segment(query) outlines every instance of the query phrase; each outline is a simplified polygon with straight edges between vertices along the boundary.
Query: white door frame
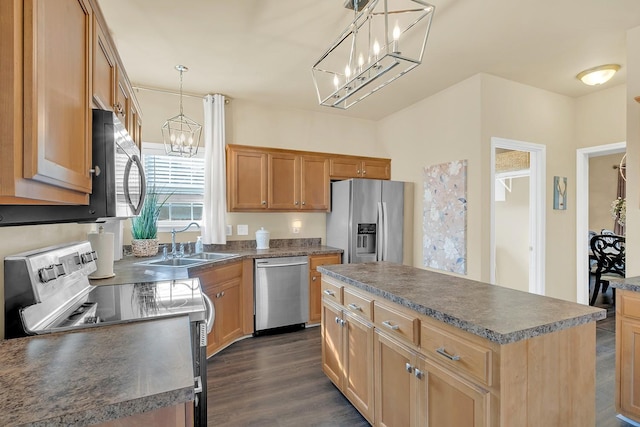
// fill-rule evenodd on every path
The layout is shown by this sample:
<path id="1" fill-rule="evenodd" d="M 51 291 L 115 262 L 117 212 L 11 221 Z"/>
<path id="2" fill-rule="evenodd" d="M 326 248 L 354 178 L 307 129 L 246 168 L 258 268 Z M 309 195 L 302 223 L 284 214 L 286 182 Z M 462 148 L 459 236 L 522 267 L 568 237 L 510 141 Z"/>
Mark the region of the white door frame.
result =
<path id="1" fill-rule="evenodd" d="M 577 149 L 576 166 L 576 269 L 576 302 L 583 304 L 588 304 L 589 300 L 589 288 L 584 284 L 589 282 L 588 232 L 589 230 L 589 159 L 592 157 L 621 153 L 626 151 L 626 142 L 620 142 L 609 144 Z"/>
<path id="2" fill-rule="evenodd" d="M 495 233 L 496 229 L 495 218 L 495 148 L 500 148 L 512 150 L 530 152 L 530 157 L 529 235 L 530 246 L 529 263 L 529 292 L 544 295 L 545 291 L 545 247 L 546 225 L 546 204 L 545 199 L 546 177 L 546 146 L 537 144 L 500 138 L 492 136 L 491 141 L 491 199 L 490 266 L 490 282 L 495 285 L 496 262 Z"/>

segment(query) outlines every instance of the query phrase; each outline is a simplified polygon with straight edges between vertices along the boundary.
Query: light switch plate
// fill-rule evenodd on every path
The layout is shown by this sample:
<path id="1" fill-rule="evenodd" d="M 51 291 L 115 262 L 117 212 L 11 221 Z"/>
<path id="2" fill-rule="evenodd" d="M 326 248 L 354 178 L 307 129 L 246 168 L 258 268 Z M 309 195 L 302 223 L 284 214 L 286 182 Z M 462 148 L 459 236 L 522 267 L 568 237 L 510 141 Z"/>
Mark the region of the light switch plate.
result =
<path id="1" fill-rule="evenodd" d="M 248 235 L 248 225 L 237 225 L 237 235 Z"/>
<path id="2" fill-rule="evenodd" d="M 232 236 L 233 232 L 233 226 L 231 225 L 226 225 L 226 236 Z"/>

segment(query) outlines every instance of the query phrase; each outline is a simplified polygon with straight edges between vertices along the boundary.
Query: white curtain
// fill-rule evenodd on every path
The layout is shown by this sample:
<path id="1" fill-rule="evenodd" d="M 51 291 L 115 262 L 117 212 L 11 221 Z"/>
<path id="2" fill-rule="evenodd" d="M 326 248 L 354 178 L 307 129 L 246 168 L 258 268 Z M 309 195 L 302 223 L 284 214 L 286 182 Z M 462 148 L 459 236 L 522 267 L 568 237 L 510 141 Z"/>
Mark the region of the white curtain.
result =
<path id="1" fill-rule="evenodd" d="M 225 161 L 225 96 L 218 94 L 213 95 L 209 94 L 204 99 L 204 129 L 205 151 L 205 185 L 202 238 L 204 244 L 226 244 L 226 184 Z"/>

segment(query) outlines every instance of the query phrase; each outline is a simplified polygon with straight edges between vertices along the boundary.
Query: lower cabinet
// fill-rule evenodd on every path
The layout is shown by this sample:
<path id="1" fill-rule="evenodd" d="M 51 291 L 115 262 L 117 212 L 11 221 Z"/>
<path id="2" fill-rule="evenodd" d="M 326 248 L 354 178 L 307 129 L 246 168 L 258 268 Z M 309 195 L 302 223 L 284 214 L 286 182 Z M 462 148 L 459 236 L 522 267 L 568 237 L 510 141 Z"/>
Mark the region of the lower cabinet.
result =
<path id="1" fill-rule="evenodd" d="M 621 414 L 636 421 L 640 421 L 640 300 L 640 293 L 618 289 L 616 293 L 616 376 L 617 380 L 616 395 L 616 408 Z"/>
<path id="2" fill-rule="evenodd" d="M 373 328 L 372 324 L 361 318 L 343 310 L 339 307 L 329 302 L 324 302 L 322 312 L 325 319 L 322 328 L 322 342 L 323 352 L 322 365 L 325 373 L 369 422 L 373 424 L 374 420 L 373 345 Z"/>
<path id="3" fill-rule="evenodd" d="M 196 274 L 200 280 L 203 291 L 212 301 L 215 309 L 214 327 L 207 337 L 207 358 L 222 348 L 244 335 L 243 324 L 243 299 L 246 292 L 243 282 L 243 265 L 242 261 L 216 266 Z"/>

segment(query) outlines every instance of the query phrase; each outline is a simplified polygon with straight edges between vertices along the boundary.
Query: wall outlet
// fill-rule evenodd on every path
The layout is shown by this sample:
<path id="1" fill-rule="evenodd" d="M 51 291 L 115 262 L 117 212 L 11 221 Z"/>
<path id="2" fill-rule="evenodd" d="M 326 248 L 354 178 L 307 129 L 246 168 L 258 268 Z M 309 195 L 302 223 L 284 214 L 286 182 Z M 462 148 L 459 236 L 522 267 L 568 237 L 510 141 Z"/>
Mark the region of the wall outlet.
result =
<path id="1" fill-rule="evenodd" d="M 233 232 L 233 226 L 231 225 L 226 225 L 226 236 L 232 236 Z"/>
<path id="2" fill-rule="evenodd" d="M 248 225 L 237 225 L 237 235 L 248 235 Z"/>

